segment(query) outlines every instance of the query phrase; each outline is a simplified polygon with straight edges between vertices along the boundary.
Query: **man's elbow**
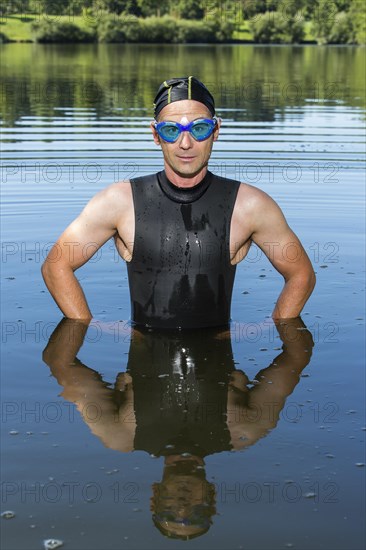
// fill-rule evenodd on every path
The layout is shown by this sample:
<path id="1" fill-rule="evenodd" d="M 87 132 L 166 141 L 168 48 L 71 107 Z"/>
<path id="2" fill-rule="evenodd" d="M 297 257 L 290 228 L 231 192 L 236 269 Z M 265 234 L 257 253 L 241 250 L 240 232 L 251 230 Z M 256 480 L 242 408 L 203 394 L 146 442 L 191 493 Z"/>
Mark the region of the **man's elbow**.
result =
<path id="1" fill-rule="evenodd" d="M 48 260 L 45 260 L 42 265 L 41 268 L 41 273 L 44 281 L 47 285 L 47 281 L 49 277 L 49 265 L 47 261 Z"/>
<path id="2" fill-rule="evenodd" d="M 300 294 L 303 297 L 304 303 L 308 300 L 312 293 L 315 287 L 316 283 L 316 276 L 314 271 L 311 266 L 311 268 L 301 273 L 295 278 L 294 283 Z"/>
<path id="3" fill-rule="evenodd" d="M 308 283 L 309 295 L 312 293 L 316 285 L 316 275 L 312 267 L 311 268 L 309 271 L 308 278 Z"/>
<path id="4" fill-rule="evenodd" d="M 41 266 L 41 272 L 43 279 L 45 283 L 48 288 L 54 284 L 58 284 L 59 281 L 63 279 L 69 272 L 73 272 L 72 267 L 64 262 L 60 261 L 50 261 L 48 256 Z"/>
<path id="5" fill-rule="evenodd" d="M 51 263 L 49 262 L 47 258 L 46 258 L 41 267 L 41 272 L 44 282 L 48 287 L 51 283 L 54 277 L 55 273 L 55 266 Z"/>
<path id="6" fill-rule="evenodd" d="M 310 296 L 314 289 L 316 284 L 316 275 L 311 265 L 309 268 L 293 273 L 289 278 L 285 277 L 285 282 L 290 285 L 293 289 L 297 289 L 301 294 L 305 294 L 307 298 Z"/>

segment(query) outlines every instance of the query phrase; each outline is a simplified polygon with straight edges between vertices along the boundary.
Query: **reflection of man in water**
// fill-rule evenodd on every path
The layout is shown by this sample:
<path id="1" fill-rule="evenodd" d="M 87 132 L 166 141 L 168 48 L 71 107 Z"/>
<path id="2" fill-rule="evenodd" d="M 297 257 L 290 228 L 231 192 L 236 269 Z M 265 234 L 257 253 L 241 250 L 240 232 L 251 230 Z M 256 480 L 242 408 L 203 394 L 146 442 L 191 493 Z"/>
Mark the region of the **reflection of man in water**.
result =
<path id="1" fill-rule="evenodd" d="M 185 539 L 200 535 L 209 529 L 215 509 L 214 486 L 205 479 L 204 458 L 218 452 L 243 449 L 253 444 L 275 427 L 286 399 L 292 392 L 298 382 L 300 373 L 310 360 L 312 347 L 312 337 L 298 318 L 276 325 L 283 344 L 282 351 L 268 367 L 258 372 L 254 380 L 250 381 L 243 372 L 235 368 L 229 332 L 207 329 L 203 331 L 133 331 L 129 353 L 127 372 L 118 374 L 114 387 L 104 382 L 98 373 L 82 364 L 76 357 L 88 327 L 80 322 L 64 319 L 55 330 L 44 352 L 44 359 L 63 388 L 62 396 L 75 404 L 93 433 L 101 439 L 105 446 L 124 452 L 143 450 L 155 456 L 166 458 L 162 482 L 154 484 L 151 505 L 155 525 L 166 535 Z M 90 415 L 91 403 L 95 414 Z"/>

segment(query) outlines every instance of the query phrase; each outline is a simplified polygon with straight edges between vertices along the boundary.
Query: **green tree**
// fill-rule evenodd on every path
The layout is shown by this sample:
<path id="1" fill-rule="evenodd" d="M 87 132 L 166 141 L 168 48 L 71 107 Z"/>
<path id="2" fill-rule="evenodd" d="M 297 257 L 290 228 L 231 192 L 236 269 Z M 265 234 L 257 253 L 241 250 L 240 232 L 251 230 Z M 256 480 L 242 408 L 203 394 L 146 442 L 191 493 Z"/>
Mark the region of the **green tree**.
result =
<path id="1" fill-rule="evenodd" d="M 296 16 L 300 12 L 305 19 L 305 13 L 308 2 L 307 0 L 279 0 L 277 10 L 285 16 L 292 17 Z"/>
<path id="2" fill-rule="evenodd" d="M 170 13 L 171 5 L 170 0 L 137 0 L 137 5 L 140 10 L 142 15 L 145 17 L 154 15 L 158 17 Z"/>
<path id="3" fill-rule="evenodd" d="M 31 13 L 36 13 L 36 14 L 40 13 L 50 15 L 60 15 L 67 14 L 69 8 L 70 0 L 57 0 L 57 2 L 53 0 L 30 0 L 29 5 L 29 9 Z"/>
<path id="4" fill-rule="evenodd" d="M 359 44 L 366 44 L 366 6 L 364 0 L 353 0 L 352 4 L 349 11 L 349 15 L 351 19 L 355 35 L 356 42 Z"/>
<path id="5" fill-rule="evenodd" d="M 302 41 L 304 37 L 304 26 L 303 21 L 297 20 L 293 17 L 285 17 L 279 12 L 265 12 L 267 13 L 257 15 L 250 20 L 250 27 L 253 34 L 254 41 L 261 43 L 298 43 Z"/>
<path id="6" fill-rule="evenodd" d="M 71 14 L 76 15 L 82 14 L 84 12 L 92 7 L 93 1 L 94 0 L 69 0 L 69 10 Z"/>
<path id="7" fill-rule="evenodd" d="M 10 0 L 4 1 L 1 5 L 0 12 L 3 17 L 4 15 L 17 14 L 21 15 L 29 13 L 29 0 Z"/>
<path id="8" fill-rule="evenodd" d="M 118 14 L 125 13 L 140 15 L 141 12 L 137 3 L 136 0 L 93 0 L 93 6 L 94 10 L 99 11 L 100 10 Z"/>
<path id="9" fill-rule="evenodd" d="M 304 24 L 307 16 L 306 15 L 307 0 L 280 0 L 278 7 L 278 11 L 284 20 L 284 32 L 287 36 L 286 42 L 287 41 L 294 43 L 298 43 L 302 41 L 305 35 Z"/>
<path id="10" fill-rule="evenodd" d="M 264 13 L 267 11 L 271 11 L 271 6 L 269 6 L 267 0 L 242 0 L 243 16 L 247 19 L 251 18 L 260 13 Z M 274 4 L 271 1 L 270 4 Z M 276 9 L 273 6 L 272 9 Z"/>
<path id="11" fill-rule="evenodd" d="M 354 0 L 334 0 L 334 2 L 339 12 L 345 11 L 349 11 L 349 10 L 354 2 Z"/>
<path id="12" fill-rule="evenodd" d="M 335 22 L 335 18 L 337 13 L 337 8 L 334 2 L 330 0 L 317 0 L 314 3 L 314 10 L 312 16 L 312 31 L 319 45 L 328 43 L 329 37 L 333 26 Z"/>
<path id="13" fill-rule="evenodd" d="M 176 8 L 178 16 L 183 19 L 192 20 L 199 20 L 203 19 L 205 12 L 205 2 L 201 0 L 180 0 L 174 5 L 174 9 Z"/>
<path id="14" fill-rule="evenodd" d="M 329 34 L 328 39 L 328 43 L 333 44 L 356 44 L 356 35 L 352 20 L 352 18 L 349 13 L 341 12 L 337 14 L 335 23 L 332 28 Z"/>
<path id="15" fill-rule="evenodd" d="M 317 40 L 318 44 L 339 43 L 339 44 L 352 43 L 365 43 L 366 33 L 366 9 L 364 0 L 316 0 L 316 4 L 312 16 L 312 31 Z"/>

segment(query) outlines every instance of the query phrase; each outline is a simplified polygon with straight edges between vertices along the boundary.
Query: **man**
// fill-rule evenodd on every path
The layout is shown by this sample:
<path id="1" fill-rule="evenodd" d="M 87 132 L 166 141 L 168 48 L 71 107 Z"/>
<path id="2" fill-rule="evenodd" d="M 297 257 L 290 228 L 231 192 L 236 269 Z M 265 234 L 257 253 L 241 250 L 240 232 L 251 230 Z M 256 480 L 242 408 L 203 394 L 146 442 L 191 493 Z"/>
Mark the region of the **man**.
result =
<path id="1" fill-rule="evenodd" d="M 100 247 L 113 236 L 118 250 L 127 263 L 131 296 L 132 320 L 135 324 L 163 328 L 193 328 L 226 325 L 230 319 L 230 304 L 236 264 L 244 260 L 252 241 L 265 253 L 273 265 L 284 278 L 285 284 L 272 314 L 274 319 L 298 317 L 314 287 L 315 277 L 310 261 L 297 237 L 289 227 L 278 205 L 262 191 L 247 184 L 215 176 L 209 172 L 207 167 L 214 141 L 218 139 L 221 121 L 215 118 L 214 99 L 205 86 L 193 76 L 168 80 L 160 86 L 155 101 L 155 120 L 151 125 L 154 141 L 162 149 L 165 170 L 157 174 L 114 184 L 97 194 L 60 237 L 42 267 L 44 280 L 56 302 L 66 317 L 88 321 L 92 315 L 74 271 L 87 262 L 95 251 L 85 245 L 93 241 Z M 77 243 L 70 258 L 68 242 Z"/>

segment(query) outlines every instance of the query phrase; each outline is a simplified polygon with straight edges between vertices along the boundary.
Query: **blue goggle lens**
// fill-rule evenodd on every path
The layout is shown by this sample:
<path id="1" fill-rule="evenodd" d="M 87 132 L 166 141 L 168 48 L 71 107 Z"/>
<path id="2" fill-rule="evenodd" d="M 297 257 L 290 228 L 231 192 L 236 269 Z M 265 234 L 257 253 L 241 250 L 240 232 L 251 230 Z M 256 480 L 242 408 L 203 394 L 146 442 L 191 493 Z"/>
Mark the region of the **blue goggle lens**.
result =
<path id="1" fill-rule="evenodd" d="M 165 141 L 171 143 L 175 142 L 183 131 L 188 131 L 196 141 L 202 141 L 208 138 L 212 133 L 217 123 L 217 119 L 200 119 L 195 121 L 194 121 L 185 126 L 175 122 L 165 122 L 165 121 L 155 124 L 155 128 L 159 136 Z"/>

